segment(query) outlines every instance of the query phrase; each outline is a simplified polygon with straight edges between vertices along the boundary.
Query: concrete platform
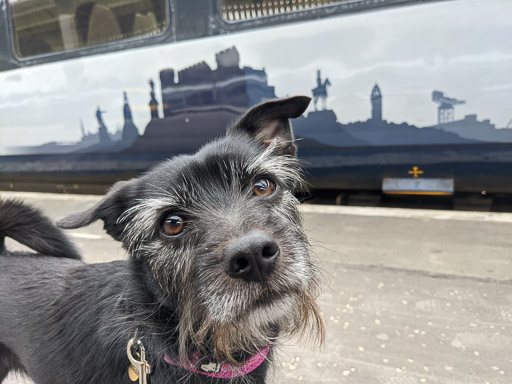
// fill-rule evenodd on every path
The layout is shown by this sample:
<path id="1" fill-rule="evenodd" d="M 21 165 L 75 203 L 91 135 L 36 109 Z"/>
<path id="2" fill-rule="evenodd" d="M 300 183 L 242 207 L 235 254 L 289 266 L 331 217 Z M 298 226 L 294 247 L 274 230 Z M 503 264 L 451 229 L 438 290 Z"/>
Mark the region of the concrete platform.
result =
<path id="1" fill-rule="evenodd" d="M 475 383 L 510 384 L 512 375 L 512 214 L 497 213 L 407 210 L 403 209 L 314 206 L 303 206 L 308 234 L 324 271 L 326 285 L 320 301 L 327 328 L 327 339 L 323 352 L 310 345 L 302 346 L 288 345 L 279 353 L 271 383 L 297 383 L 417 384 L 421 383 L 466 384 Z M 90 262 L 101 262 L 125 257 L 123 250 L 102 231 L 100 222 L 89 227 L 68 232 Z M 95 196 L 83 196 L 1 192 L 0 197 L 18 197 L 40 207 L 55 220 L 71 212 L 84 209 L 99 199 Z M 7 384 L 19 384 L 20 380 L 10 377 Z M 20 247 L 13 242 L 9 242 L 8 247 Z"/>

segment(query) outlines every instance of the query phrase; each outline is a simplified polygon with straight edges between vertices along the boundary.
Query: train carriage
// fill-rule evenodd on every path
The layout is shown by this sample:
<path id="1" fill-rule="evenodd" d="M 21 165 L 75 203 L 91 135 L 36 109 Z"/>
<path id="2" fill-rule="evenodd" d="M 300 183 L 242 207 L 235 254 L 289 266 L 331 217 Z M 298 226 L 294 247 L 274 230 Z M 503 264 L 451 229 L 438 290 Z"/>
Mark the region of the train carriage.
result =
<path id="1" fill-rule="evenodd" d="M 309 181 L 315 189 L 337 191 L 365 191 L 396 195 L 431 195 L 448 196 L 465 193 L 496 195 L 512 193 L 512 47 L 510 43 L 512 4 L 509 0 L 455 0 L 443 1 L 363 0 L 0 0 L 0 123 L 0 188 L 10 190 L 74 191 L 83 193 L 102 192 L 113 181 L 138 174 L 162 159 L 196 149 L 219 134 L 243 111 L 262 100 L 296 94 L 308 94 L 314 99 L 305 115 L 293 122 L 301 157 L 308 165 Z"/>

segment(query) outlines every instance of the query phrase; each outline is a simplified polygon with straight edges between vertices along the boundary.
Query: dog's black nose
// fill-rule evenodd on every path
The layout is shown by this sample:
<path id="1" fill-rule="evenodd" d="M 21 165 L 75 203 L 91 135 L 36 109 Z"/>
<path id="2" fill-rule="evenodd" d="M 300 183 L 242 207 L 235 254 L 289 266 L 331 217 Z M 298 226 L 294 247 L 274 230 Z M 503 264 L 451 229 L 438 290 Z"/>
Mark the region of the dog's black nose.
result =
<path id="1" fill-rule="evenodd" d="M 249 281 L 253 281 L 262 282 L 269 276 L 273 269 L 280 252 L 279 247 L 272 237 L 264 232 L 260 231 L 255 231 L 246 234 L 239 238 L 229 243 L 224 250 L 225 261 L 225 269 L 228 275 L 234 278 L 240 278 Z"/>

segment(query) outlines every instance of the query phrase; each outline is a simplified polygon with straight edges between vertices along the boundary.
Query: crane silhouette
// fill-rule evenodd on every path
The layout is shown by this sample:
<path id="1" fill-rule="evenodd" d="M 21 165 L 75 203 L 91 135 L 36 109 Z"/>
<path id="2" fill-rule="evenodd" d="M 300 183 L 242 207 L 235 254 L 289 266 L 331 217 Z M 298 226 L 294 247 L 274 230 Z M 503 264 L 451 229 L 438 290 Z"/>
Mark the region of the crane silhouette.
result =
<path id="1" fill-rule="evenodd" d="M 438 104 L 438 124 L 442 124 L 450 122 L 454 120 L 454 106 L 457 105 L 465 104 L 465 100 L 459 100 L 452 98 L 445 97 L 443 92 L 437 91 L 432 91 L 432 99 L 434 103 Z"/>

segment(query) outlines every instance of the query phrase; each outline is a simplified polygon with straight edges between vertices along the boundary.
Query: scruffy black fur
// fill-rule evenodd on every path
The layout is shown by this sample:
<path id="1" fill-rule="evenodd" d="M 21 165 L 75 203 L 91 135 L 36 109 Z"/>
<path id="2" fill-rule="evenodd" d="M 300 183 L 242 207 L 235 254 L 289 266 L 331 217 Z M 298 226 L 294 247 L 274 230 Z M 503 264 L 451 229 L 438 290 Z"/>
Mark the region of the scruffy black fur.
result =
<path id="1" fill-rule="evenodd" d="M 126 344 L 135 334 L 143 340 L 152 369 L 148 383 L 264 383 L 275 345 L 296 333 L 323 338 L 323 325 L 315 301 L 318 285 L 316 268 L 309 256 L 308 245 L 293 192 L 301 178 L 293 135 L 288 119 L 301 116 L 311 100 L 303 95 L 262 103 L 252 108 L 228 129 L 226 136 L 206 145 L 193 155 L 176 157 L 161 164 L 139 178 L 115 184 L 106 196 L 91 209 L 69 216 L 58 223 L 61 228 L 79 228 L 101 219 L 107 232 L 128 251 L 128 261 L 86 265 L 62 232 L 36 210 L 12 199 L 0 202 L 0 384 L 10 371 L 25 372 L 38 384 L 106 384 L 129 383 Z M 186 363 L 195 353 L 235 365 L 267 346 L 272 347 L 268 359 L 251 373 L 232 380 L 213 379 L 164 362 L 164 355 Z M 2 243 L 6 235 L 38 252 L 34 254 L 7 251 Z"/>

